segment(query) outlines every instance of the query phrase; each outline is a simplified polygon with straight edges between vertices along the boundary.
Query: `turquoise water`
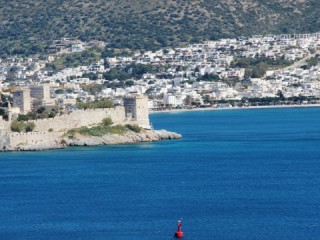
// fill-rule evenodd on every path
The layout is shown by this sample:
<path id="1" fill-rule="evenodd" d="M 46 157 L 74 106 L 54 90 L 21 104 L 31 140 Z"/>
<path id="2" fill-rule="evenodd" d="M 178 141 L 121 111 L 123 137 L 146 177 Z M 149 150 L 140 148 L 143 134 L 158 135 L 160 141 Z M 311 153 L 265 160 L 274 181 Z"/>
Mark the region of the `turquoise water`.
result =
<path id="1" fill-rule="evenodd" d="M 283 240 L 320 239 L 320 108 L 232 110 L 160 114 L 151 115 L 152 123 L 157 130 L 162 128 L 183 133 L 183 139 L 156 143 L 115 146 L 70 148 L 65 150 L 22 153 L 0 153 L 0 239 L 40 239 L 63 239 L 160 240 L 173 239 L 172 235 L 176 229 L 176 221 L 180 217 L 184 218 L 185 239 L 254 240 L 266 239 Z"/>

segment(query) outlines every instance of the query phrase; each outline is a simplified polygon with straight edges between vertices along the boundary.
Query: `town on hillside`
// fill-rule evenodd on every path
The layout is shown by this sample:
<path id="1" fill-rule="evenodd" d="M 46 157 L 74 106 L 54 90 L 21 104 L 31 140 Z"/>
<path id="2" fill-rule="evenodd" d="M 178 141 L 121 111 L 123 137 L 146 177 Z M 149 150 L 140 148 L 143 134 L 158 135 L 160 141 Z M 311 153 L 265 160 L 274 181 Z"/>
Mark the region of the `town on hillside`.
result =
<path id="1" fill-rule="evenodd" d="M 3 120 L 8 120 L 8 105 L 13 118 L 20 120 L 42 118 L 52 118 L 59 114 L 65 114 L 85 108 L 123 105 L 123 96 L 144 94 L 149 96 L 149 109 L 155 111 L 167 109 L 238 107 L 272 105 L 315 104 L 320 102 L 320 68 L 319 64 L 320 44 L 320 33 L 306 34 L 272 35 L 245 37 L 239 37 L 235 39 L 223 39 L 196 44 L 191 44 L 185 47 L 172 49 L 161 49 L 157 51 L 141 51 L 122 56 L 108 56 L 94 61 L 86 65 L 82 65 L 84 58 L 100 47 L 107 47 L 106 43 L 95 41 L 85 43 L 78 40 L 63 39 L 56 41 L 52 51 L 45 55 L 25 58 L 12 56 L 0 60 L 0 82 L 1 102 L 0 115 Z"/>

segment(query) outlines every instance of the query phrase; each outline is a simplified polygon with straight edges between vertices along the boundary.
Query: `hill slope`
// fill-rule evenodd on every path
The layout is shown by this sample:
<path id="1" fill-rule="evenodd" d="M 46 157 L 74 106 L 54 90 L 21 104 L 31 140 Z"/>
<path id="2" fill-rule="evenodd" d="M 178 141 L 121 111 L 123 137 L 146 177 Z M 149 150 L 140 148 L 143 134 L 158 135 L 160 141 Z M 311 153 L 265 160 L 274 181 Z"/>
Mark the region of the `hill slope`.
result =
<path id="1" fill-rule="evenodd" d="M 184 0 L 100 0 L 93 1 L 85 0 L 71 0 L 67 1 L 59 0 L 36 1 L 18 0 L 6 1 L 2 0 L 0 11 L 0 50 L 15 53 L 33 52 L 44 47 L 39 42 L 52 40 L 63 37 L 78 37 L 84 40 L 96 39 L 105 41 L 110 43 L 112 47 L 121 48 L 125 47 L 133 49 L 153 49 L 159 47 L 174 46 L 189 42 L 196 42 L 201 40 L 252 34 L 290 32 L 308 32 L 320 30 L 320 21 L 317 16 L 320 11 L 320 5 L 318 0 Z"/>

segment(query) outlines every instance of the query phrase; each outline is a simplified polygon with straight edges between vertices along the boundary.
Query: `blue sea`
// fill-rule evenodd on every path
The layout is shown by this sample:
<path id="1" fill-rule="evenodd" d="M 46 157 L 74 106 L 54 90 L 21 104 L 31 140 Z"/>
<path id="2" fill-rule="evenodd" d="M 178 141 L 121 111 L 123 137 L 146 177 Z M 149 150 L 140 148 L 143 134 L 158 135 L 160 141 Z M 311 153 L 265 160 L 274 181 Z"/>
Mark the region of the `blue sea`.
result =
<path id="1" fill-rule="evenodd" d="M 171 240 L 176 229 L 176 223 L 179 218 L 183 218 L 184 240 L 205 240 L 209 239 L 230 240 L 320 240 L 320 108 L 291 108 L 289 109 L 258 109 L 207 111 L 152 114 L 150 117 L 154 128 L 175 131 L 183 135 L 183 139 L 158 142 L 127 145 L 70 148 L 57 151 L 0 153 L 0 240 L 40 240 L 44 239 L 53 240 Z"/>

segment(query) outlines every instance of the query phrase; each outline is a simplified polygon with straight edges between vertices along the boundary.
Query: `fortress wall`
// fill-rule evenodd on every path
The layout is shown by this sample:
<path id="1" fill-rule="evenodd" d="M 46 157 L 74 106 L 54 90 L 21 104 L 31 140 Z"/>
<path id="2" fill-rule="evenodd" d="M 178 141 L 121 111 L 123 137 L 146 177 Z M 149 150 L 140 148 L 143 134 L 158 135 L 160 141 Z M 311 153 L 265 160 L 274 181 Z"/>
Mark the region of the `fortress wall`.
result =
<path id="1" fill-rule="evenodd" d="M 35 123 L 36 127 L 34 131 L 38 132 L 43 131 L 48 131 L 51 127 L 55 131 L 61 131 L 66 129 L 70 129 L 77 128 L 83 126 L 88 126 L 100 123 L 104 118 L 110 117 L 115 124 L 122 124 L 127 123 L 125 117 L 125 112 L 123 107 L 119 107 L 114 109 L 100 109 L 80 110 L 73 112 L 69 114 L 55 117 L 56 118 L 30 121 Z"/>
<path id="2" fill-rule="evenodd" d="M 27 133 L 13 133 L 6 135 L 8 136 L 10 140 L 10 144 L 11 148 L 15 149 L 17 146 L 30 145 L 38 146 L 45 145 L 50 145 L 54 146 L 61 143 L 58 141 L 60 141 L 59 137 L 61 137 L 61 133 L 47 132 L 29 132 Z"/>
<path id="3" fill-rule="evenodd" d="M 9 121 L 1 120 L 0 121 L 0 136 L 1 136 L 9 132 L 10 132 L 10 123 Z"/>
<path id="4" fill-rule="evenodd" d="M 18 146 L 22 150 L 24 146 L 30 149 L 40 149 L 43 147 L 45 150 L 49 146 L 61 146 L 61 137 L 66 130 L 77 128 L 84 126 L 88 126 L 89 127 L 101 123 L 103 119 L 108 117 L 112 119 L 113 123 L 122 125 L 127 124 L 136 124 L 145 128 L 150 128 L 148 112 L 145 108 L 144 103 L 138 101 L 138 105 L 136 109 L 136 118 L 126 117 L 125 107 L 121 107 L 106 109 L 101 109 L 79 110 L 64 115 L 49 119 L 36 120 L 30 121 L 35 123 L 36 126 L 33 132 L 25 133 L 11 133 L 10 126 L 11 122 L 0 120 L 0 150 L 16 150 Z M 49 132 L 49 128 L 54 131 Z"/>
<path id="5" fill-rule="evenodd" d="M 8 150 L 6 149 L 10 148 L 10 137 L 7 135 L 3 135 L 5 136 L 1 136 L 0 139 L 0 151 L 4 150 Z"/>
<path id="6" fill-rule="evenodd" d="M 114 109 L 105 109 L 79 110 L 66 115 L 58 116 L 54 118 L 30 121 L 35 123 L 36 127 L 33 132 L 23 133 L 12 133 L 10 130 L 10 122 L 4 121 L 0 121 L 0 150 L 9 150 L 16 149 L 17 146 L 55 146 L 59 145 L 61 140 L 62 132 L 66 130 L 80 127 L 94 125 L 100 123 L 105 118 L 110 117 L 115 125 L 120 124 L 122 125 L 127 124 L 136 124 L 142 126 L 148 126 L 148 121 L 139 121 L 125 118 L 125 112 L 123 107 L 119 107 Z M 52 132 L 47 131 L 52 128 Z"/>
<path id="7" fill-rule="evenodd" d="M 26 146 L 24 145 L 33 146 L 40 146 L 38 147 L 45 146 L 56 146 L 59 144 L 61 133 L 47 132 L 30 132 L 26 133 L 11 133 L 5 136 L 9 137 L 9 144 L 6 146 L 10 146 L 11 149 L 15 149 L 20 146 Z"/>

